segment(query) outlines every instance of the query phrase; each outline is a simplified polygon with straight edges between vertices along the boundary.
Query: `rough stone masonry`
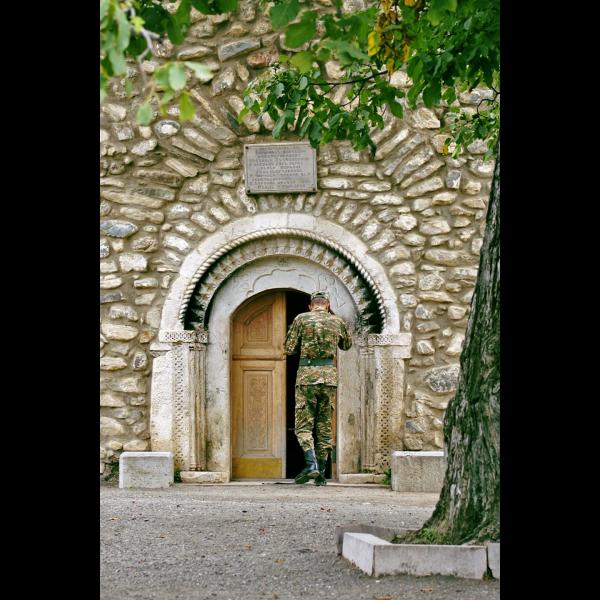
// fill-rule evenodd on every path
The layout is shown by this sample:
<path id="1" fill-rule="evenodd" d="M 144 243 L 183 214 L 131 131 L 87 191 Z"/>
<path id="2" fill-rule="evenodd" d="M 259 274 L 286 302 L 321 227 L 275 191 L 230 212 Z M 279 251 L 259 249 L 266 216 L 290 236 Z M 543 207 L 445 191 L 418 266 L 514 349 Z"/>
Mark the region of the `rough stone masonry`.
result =
<path id="1" fill-rule="evenodd" d="M 127 72 L 135 92 L 128 99 L 122 81 L 115 81 L 101 109 L 100 150 L 100 294 L 101 312 L 100 357 L 101 381 L 100 412 L 100 471 L 122 451 L 149 451 L 149 387 L 153 358 L 148 348 L 157 337 L 163 303 L 184 259 L 202 239 L 239 218 L 260 213 L 302 213 L 339 224 L 368 244 L 371 256 L 383 266 L 396 291 L 402 331 L 413 333 L 412 356 L 407 361 L 402 444 L 404 450 L 435 450 L 443 447 L 442 419 L 446 407 L 456 388 L 460 356 L 479 259 L 494 161 L 482 161 L 485 145 L 474 142 L 458 160 L 444 154 L 444 108 L 407 110 L 402 121 L 386 115 L 386 126 L 373 135 L 378 147 L 375 161 L 369 160 L 367 151 L 355 152 L 348 143 L 332 143 L 318 150 L 318 192 L 310 194 L 269 194 L 249 197 L 244 191 L 243 144 L 274 142 L 270 135 L 274 122 L 247 114 L 241 127 L 231 122 L 241 109 L 243 89 L 284 51 L 283 34 L 272 31 L 268 17 L 257 9 L 257 0 L 241 0 L 236 14 L 206 16 L 192 10 L 192 24 L 184 44 L 174 47 L 167 41 L 158 47 L 161 59 L 145 61 L 142 66 L 149 74 L 164 60 L 176 58 L 199 61 L 213 67 L 216 76 L 207 84 L 196 83 L 190 90 L 198 112 L 192 122 L 178 123 L 176 104 L 162 117 L 155 106 L 153 122 L 147 127 L 137 126 L 134 114 L 143 100 L 137 90 L 140 78 L 134 67 Z M 464 109 L 472 112 L 486 90 L 476 90 L 458 98 Z M 324 66 L 331 81 L 339 75 L 339 66 L 331 61 Z M 391 78 L 399 88 L 407 87 L 408 77 L 400 71 Z M 331 10 L 331 0 L 318 0 L 322 10 Z M 359 7 L 361 1 L 345 2 L 346 11 Z M 344 94 L 344 86 L 339 86 L 336 96 Z M 291 133 L 285 140 L 298 141 Z"/>

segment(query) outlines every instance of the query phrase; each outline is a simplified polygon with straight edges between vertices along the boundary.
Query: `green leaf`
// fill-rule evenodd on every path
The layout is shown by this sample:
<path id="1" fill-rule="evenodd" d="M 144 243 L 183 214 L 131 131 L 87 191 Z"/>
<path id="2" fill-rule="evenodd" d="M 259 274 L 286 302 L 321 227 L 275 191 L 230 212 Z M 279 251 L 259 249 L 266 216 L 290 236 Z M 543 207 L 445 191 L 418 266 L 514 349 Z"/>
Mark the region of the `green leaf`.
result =
<path id="1" fill-rule="evenodd" d="M 168 89 L 163 93 L 161 98 L 160 101 L 160 106 L 161 112 L 165 112 L 162 109 L 172 100 L 175 95 L 174 91 L 170 89 Z"/>
<path id="2" fill-rule="evenodd" d="M 136 115 L 136 119 L 139 124 L 145 126 L 149 125 L 152 119 L 153 113 L 152 108 L 149 102 L 145 102 L 139 107 Z"/>
<path id="3" fill-rule="evenodd" d="M 239 125 L 240 124 L 243 122 L 243 118 L 250 112 L 250 108 L 246 106 L 247 107 L 242 108 L 242 109 L 239 114 L 237 120 Z"/>
<path id="4" fill-rule="evenodd" d="M 300 78 L 300 79 L 298 87 L 299 90 L 303 90 L 307 87 L 308 83 L 308 79 L 304 76 Z"/>
<path id="5" fill-rule="evenodd" d="M 110 1 L 111 0 L 101 0 L 100 5 L 100 22 L 104 19 L 108 12 Z"/>
<path id="6" fill-rule="evenodd" d="M 272 7 L 269 13 L 271 18 L 271 22 L 274 30 L 280 30 L 282 29 L 297 16 L 300 10 L 300 6 L 298 0 L 286 0 Z"/>
<path id="7" fill-rule="evenodd" d="M 331 55 L 331 51 L 327 48 L 320 47 L 316 55 L 316 60 L 323 62 L 328 61 Z"/>
<path id="8" fill-rule="evenodd" d="M 286 123 L 286 118 L 285 113 L 280 116 L 280 117 L 275 125 L 274 130 L 273 128 L 272 134 L 275 139 L 277 139 L 280 137 L 281 131 L 284 126 Z"/>
<path id="9" fill-rule="evenodd" d="M 144 37 L 140 35 L 132 35 L 130 39 L 130 43 L 126 50 L 127 54 L 133 57 L 136 57 L 143 53 L 147 48 L 147 43 Z"/>
<path id="10" fill-rule="evenodd" d="M 299 72 L 303 74 L 311 71 L 314 59 L 313 53 L 306 51 L 302 51 L 297 53 L 291 58 L 290 63 L 299 70 Z"/>
<path id="11" fill-rule="evenodd" d="M 402 118 L 403 116 L 403 109 L 402 105 L 398 102 L 393 100 L 389 100 L 388 104 L 393 115 L 398 118 Z"/>
<path id="12" fill-rule="evenodd" d="M 139 34 L 144 24 L 144 20 L 140 17 L 136 15 L 136 16 L 131 19 L 131 22 L 134 28 L 134 33 Z"/>
<path id="13" fill-rule="evenodd" d="M 185 87 L 187 76 L 183 64 L 179 63 L 174 63 L 170 66 L 169 73 L 169 82 L 171 87 L 175 90 L 181 90 Z"/>
<path id="14" fill-rule="evenodd" d="M 427 17 L 431 24 L 435 26 L 439 25 L 443 17 L 443 13 L 440 11 L 433 8 L 430 8 L 427 13 Z"/>
<path id="15" fill-rule="evenodd" d="M 232 12 L 236 10 L 238 4 L 238 0 L 216 0 L 216 4 L 218 8 L 220 13 Z"/>
<path id="16" fill-rule="evenodd" d="M 240 131 L 240 125 L 235 117 L 231 112 L 227 111 L 226 116 L 229 123 L 234 131 Z"/>
<path id="17" fill-rule="evenodd" d="M 167 26 L 170 21 L 171 16 L 165 8 L 159 5 L 151 5 L 142 8 L 139 14 L 144 20 L 146 28 L 153 32 L 160 34 L 164 33 L 167 29 Z"/>
<path id="18" fill-rule="evenodd" d="M 129 98 L 130 96 L 131 98 L 132 90 L 132 84 L 131 80 L 127 79 L 124 86 L 125 92 Z"/>
<path id="19" fill-rule="evenodd" d="M 302 126 L 299 132 L 299 137 L 304 138 L 313 118 L 311 117 L 307 117 Z"/>
<path id="20" fill-rule="evenodd" d="M 457 0 L 430 0 L 430 10 L 433 10 L 441 12 L 446 11 L 455 12 L 457 8 Z"/>
<path id="21" fill-rule="evenodd" d="M 180 120 L 183 122 L 188 121 L 194 118 L 195 114 L 195 109 L 194 105 L 186 92 L 184 92 L 180 95 L 179 102 Z"/>
<path id="22" fill-rule="evenodd" d="M 203 64 L 189 61 L 185 61 L 185 65 L 193 71 L 195 76 L 202 82 L 207 82 L 211 80 L 214 76 L 209 67 Z"/>
<path id="23" fill-rule="evenodd" d="M 154 74 L 154 81 L 162 88 L 170 88 L 169 78 L 170 66 L 168 63 L 167 65 L 163 65 L 157 69 Z"/>
<path id="24" fill-rule="evenodd" d="M 443 95 L 443 99 L 449 104 L 452 104 L 456 99 L 456 93 L 455 89 L 452 85 L 451 87 L 447 88 Z"/>
<path id="25" fill-rule="evenodd" d="M 115 16 L 117 21 L 118 26 L 117 45 L 117 49 L 121 51 L 125 50 L 129 44 L 130 36 L 130 24 L 124 11 L 118 9 Z"/>
<path id="26" fill-rule="evenodd" d="M 213 4 L 207 0 L 191 0 L 191 3 L 194 8 L 200 12 L 208 15 L 213 14 L 217 14 L 218 12 L 217 8 Z"/>
<path id="27" fill-rule="evenodd" d="M 313 38 L 316 33 L 316 19 L 317 15 L 316 11 L 306 11 L 302 16 L 300 22 L 289 26 L 285 35 L 285 43 L 287 47 L 294 48 L 301 46 L 305 43 Z"/>
<path id="28" fill-rule="evenodd" d="M 122 75 L 126 73 L 127 69 L 124 54 L 113 47 L 108 54 L 112 66 L 113 74 L 116 75 Z"/>
<path id="29" fill-rule="evenodd" d="M 169 39 L 173 44 L 177 45 L 182 44 L 185 38 L 183 30 L 181 25 L 173 15 L 169 15 L 169 19 L 166 25 L 166 29 Z"/>
<path id="30" fill-rule="evenodd" d="M 440 99 L 440 85 L 439 81 L 434 81 L 425 88 L 423 92 L 423 102 L 427 107 L 431 107 L 439 103 Z"/>

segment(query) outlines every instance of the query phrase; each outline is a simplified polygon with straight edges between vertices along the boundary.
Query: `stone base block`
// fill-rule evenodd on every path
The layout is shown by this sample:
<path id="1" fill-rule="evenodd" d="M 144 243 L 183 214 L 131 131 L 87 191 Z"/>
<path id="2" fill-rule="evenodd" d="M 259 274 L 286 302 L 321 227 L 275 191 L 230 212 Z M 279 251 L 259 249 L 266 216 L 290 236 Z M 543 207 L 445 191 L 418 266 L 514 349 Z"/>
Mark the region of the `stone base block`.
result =
<path id="1" fill-rule="evenodd" d="M 346 532 L 357 533 L 367 533 L 378 537 L 386 541 L 391 542 L 395 537 L 413 530 L 405 529 L 394 529 L 380 526 L 364 524 L 350 524 L 346 525 L 337 525 L 335 531 L 338 556 L 342 554 L 344 535 Z"/>
<path id="2" fill-rule="evenodd" d="M 229 474 L 225 472 L 191 471 L 181 471 L 180 475 L 182 483 L 204 484 L 205 483 L 227 483 L 229 480 Z"/>
<path id="3" fill-rule="evenodd" d="M 381 474 L 359 473 L 354 474 L 339 474 L 338 479 L 339 483 L 343 483 L 350 484 L 355 483 L 359 484 L 372 483 L 378 484 L 382 484 L 385 476 Z"/>
<path id="4" fill-rule="evenodd" d="M 174 483 L 174 465 L 173 454 L 170 452 L 124 452 L 120 454 L 119 463 L 119 488 L 167 488 Z"/>
<path id="5" fill-rule="evenodd" d="M 391 487 L 393 491 L 404 492 L 439 493 L 442 488 L 447 463 L 443 451 L 393 451 L 391 459 Z"/>
<path id="6" fill-rule="evenodd" d="M 418 576 L 443 575 L 473 579 L 482 579 L 487 571 L 487 552 L 485 546 L 428 545 L 394 544 L 370 534 L 346 532 L 344 538 L 342 555 L 347 559 L 369 575 L 375 576 L 397 574 L 406 574 Z"/>
<path id="7" fill-rule="evenodd" d="M 368 533 L 354 533 L 346 532 L 344 536 L 342 552 L 343 557 L 369 575 L 373 575 L 375 571 L 375 548 L 391 544 L 387 541 Z"/>
<path id="8" fill-rule="evenodd" d="M 497 579 L 500 579 L 500 543 L 488 543 L 487 546 L 488 562 L 488 566 L 492 572 L 492 576 Z"/>

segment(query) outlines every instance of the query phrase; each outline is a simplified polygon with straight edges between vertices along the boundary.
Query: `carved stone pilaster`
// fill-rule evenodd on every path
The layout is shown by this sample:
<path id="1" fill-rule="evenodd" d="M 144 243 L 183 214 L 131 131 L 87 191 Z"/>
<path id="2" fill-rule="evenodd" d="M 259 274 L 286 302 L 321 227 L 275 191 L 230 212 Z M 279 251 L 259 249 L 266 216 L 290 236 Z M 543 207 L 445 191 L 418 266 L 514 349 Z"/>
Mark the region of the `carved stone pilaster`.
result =
<path id="1" fill-rule="evenodd" d="M 360 387 L 361 401 L 361 470 L 364 472 L 375 472 L 375 450 L 373 442 L 373 433 L 376 429 L 375 416 L 376 418 L 374 387 L 375 367 L 373 347 L 368 345 L 366 335 L 359 338 L 359 353 L 360 358 L 359 362 L 361 389 Z"/>
<path id="2" fill-rule="evenodd" d="M 171 363 L 172 401 L 171 424 L 171 444 L 176 466 L 182 470 L 191 471 L 203 469 L 206 462 L 206 444 L 204 411 L 205 385 L 205 352 L 209 334 L 204 330 L 195 331 L 177 330 L 160 330 L 159 335 L 159 342 L 170 345 L 170 350 L 165 354 L 170 355 Z"/>
<path id="3" fill-rule="evenodd" d="M 193 436 L 192 440 L 196 442 L 194 446 L 194 459 L 189 469 L 203 471 L 206 469 L 206 430 L 205 397 L 206 374 L 205 369 L 206 343 L 197 343 L 190 346 L 191 358 L 191 378 L 192 388 L 190 394 L 194 410 L 192 419 L 193 427 Z"/>
<path id="4" fill-rule="evenodd" d="M 407 333 L 399 334 L 368 334 L 360 337 L 361 399 L 362 444 L 361 463 L 363 472 L 383 473 L 390 466 L 390 450 L 401 448 L 401 435 L 405 379 L 404 374 L 404 359 L 411 357 L 412 335 Z"/>

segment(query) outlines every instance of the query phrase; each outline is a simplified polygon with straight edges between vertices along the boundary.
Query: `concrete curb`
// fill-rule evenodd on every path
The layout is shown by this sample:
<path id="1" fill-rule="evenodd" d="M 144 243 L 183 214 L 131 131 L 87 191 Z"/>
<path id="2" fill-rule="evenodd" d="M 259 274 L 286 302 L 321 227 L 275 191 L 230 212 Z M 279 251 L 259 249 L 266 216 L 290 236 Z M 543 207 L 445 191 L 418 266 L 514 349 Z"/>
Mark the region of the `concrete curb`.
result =
<path id="1" fill-rule="evenodd" d="M 403 528 L 395 529 L 372 525 L 364 524 L 349 524 L 347 525 L 338 525 L 335 530 L 337 550 L 338 555 L 342 555 L 344 538 L 344 534 L 347 532 L 354 533 L 366 533 L 371 534 L 384 540 L 390 542 L 397 536 L 403 535 L 415 530 Z"/>
<path id="2" fill-rule="evenodd" d="M 406 574 L 419 576 L 442 575 L 473 579 L 483 579 L 489 566 L 494 577 L 499 578 L 499 544 L 488 544 L 484 546 L 478 546 L 407 544 L 393 544 L 386 540 L 369 533 L 354 533 L 346 530 L 343 535 L 342 555 L 367 574 L 375 576 L 397 574 Z"/>

